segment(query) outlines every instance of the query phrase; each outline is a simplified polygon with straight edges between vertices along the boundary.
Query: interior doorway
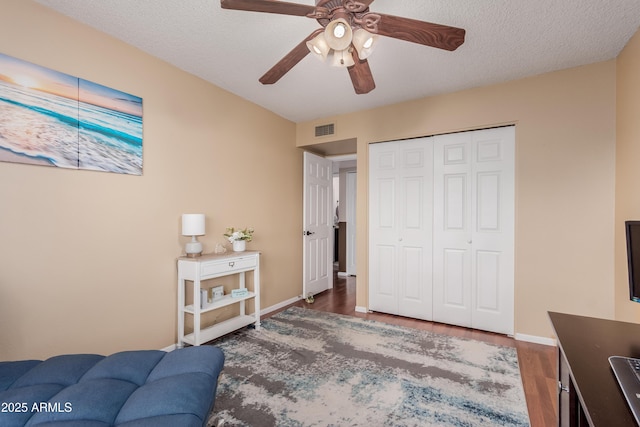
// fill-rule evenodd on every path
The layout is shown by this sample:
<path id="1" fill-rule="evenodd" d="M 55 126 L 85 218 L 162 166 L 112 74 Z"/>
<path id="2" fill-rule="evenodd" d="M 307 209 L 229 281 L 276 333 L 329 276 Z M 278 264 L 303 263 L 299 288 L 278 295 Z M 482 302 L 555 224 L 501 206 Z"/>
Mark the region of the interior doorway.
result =
<path id="1" fill-rule="evenodd" d="M 357 175 L 356 154 L 333 156 L 326 157 L 333 163 L 333 183 L 334 243 L 333 259 L 334 269 L 339 277 L 356 276 L 356 185 Z"/>
<path id="2" fill-rule="evenodd" d="M 339 272 L 341 278 L 348 278 L 355 283 L 356 267 L 356 180 L 357 172 L 356 139 L 314 145 L 304 151 L 305 159 L 304 163 L 303 242 L 303 299 L 326 290 L 331 292 Z M 319 172 L 329 165 L 328 199 L 319 196 L 323 191 L 324 185 L 319 183 L 325 179 L 315 179 L 322 175 L 314 176 L 313 170 Z M 318 242 L 327 242 L 329 246 L 325 252 L 325 245 L 314 245 L 314 237 L 318 236 L 319 228 L 328 228 L 329 239 L 318 240 Z M 313 286 L 313 279 L 323 278 L 322 286 Z M 328 201 L 328 210 L 323 209 L 324 200 Z M 318 186 L 308 184 L 318 182 Z M 335 190 L 333 185 L 334 177 L 336 185 Z M 340 233 L 341 225 L 345 232 Z M 328 276 L 326 285 L 323 279 Z M 315 211 L 317 216 L 310 214 Z M 327 221 L 319 220 L 326 217 Z M 335 201 L 332 193 L 336 194 Z M 315 217 L 319 221 L 312 221 Z"/>

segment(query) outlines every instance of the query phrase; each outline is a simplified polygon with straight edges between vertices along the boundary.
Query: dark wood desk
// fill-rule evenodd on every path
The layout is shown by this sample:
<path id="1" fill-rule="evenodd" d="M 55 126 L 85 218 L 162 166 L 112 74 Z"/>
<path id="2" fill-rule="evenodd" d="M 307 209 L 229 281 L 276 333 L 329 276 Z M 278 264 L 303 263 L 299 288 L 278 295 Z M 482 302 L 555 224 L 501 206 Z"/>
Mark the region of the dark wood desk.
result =
<path id="1" fill-rule="evenodd" d="M 559 426 L 564 427 L 572 426 L 615 427 L 637 426 L 608 362 L 608 357 L 614 355 L 640 358 L 640 324 L 622 322 L 550 312 L 549 316 L 558 339 L 559 353 L 558 375 L 560 392 L 559 401 Z"/>

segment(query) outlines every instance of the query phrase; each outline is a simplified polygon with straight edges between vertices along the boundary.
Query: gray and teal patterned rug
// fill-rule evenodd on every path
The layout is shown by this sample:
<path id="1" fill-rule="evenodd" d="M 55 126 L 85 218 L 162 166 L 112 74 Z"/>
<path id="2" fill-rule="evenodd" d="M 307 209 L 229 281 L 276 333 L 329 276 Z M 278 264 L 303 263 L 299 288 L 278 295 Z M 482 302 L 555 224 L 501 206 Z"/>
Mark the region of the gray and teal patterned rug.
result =
<path id="1" fill-rule="evenodd" d="M 261 330 L 245 329 L 215 342 L 226 354 L 225 366 L 221 376 L 213 415 L 208 424 L 214 426 L 222 419 L 225 426 L 319 426 L 457 426 L 529 426 L 528 414 L 515 349 L 352 317 L 293 307 L 263 321 Z"/>

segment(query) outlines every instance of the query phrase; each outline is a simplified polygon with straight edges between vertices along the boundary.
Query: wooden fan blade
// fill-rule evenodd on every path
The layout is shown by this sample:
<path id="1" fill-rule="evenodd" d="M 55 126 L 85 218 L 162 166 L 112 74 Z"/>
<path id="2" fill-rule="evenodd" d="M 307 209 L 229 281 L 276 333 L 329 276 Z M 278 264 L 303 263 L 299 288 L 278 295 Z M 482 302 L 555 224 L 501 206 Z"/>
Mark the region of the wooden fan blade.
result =
<path id="1" fill-rule="evenodd" d="M 316 11 L 316 7 L 312 6 L 275 0 L 221 0 L 221 7 L 225 9 L 232 9 L 237 10 L 261 12 L 300 16 L 305 16 L 313 13 Z"/>
<path id="2" fill-rule="evenodd" d="M 262 83 L 266 85 L 275 83 L 289 71 L 307 55 L 310 53 L 310 52 L 306 45 L 306 42 L 316 37 L 319 33 L 325 30 L 322 28 L 315 31 L 295 47 L 284 57 L 258 80 Z"/>
<path id="3" fill-rule="evenodd" d="M 378 34 L 415 43 L 451 51 L 455 50 L 464 43 L 465 35 L 464 29 L 437 24 L 384 14 L 377 14 L 381 18 L 378 24 Z"/>
<path id="4" fill-rule="evenodd" d="M 365 94 L 375 89 L 375 83 L 367 60 L 360 60 L 357 53 L 354 49 L 352 53 L 355 64 L 347 68 L 356 94 Z"/>

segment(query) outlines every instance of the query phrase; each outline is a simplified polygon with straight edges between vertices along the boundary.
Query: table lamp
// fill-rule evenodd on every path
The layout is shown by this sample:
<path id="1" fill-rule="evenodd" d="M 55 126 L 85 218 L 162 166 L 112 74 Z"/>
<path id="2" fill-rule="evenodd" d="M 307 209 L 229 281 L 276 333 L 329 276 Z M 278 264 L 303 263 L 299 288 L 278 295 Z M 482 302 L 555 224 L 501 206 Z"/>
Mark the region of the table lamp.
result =
<path id="1" fill-rule="evenodd" d="M 196 236 L 205 235 L 205 214 L 182 214 L 182 236 L 191 236 L 192 240 L 185 245 L 185 252 L 188 257 L 197 257 L 201 255 L 203 250 L 202 244 L 198 241 Z"/>

